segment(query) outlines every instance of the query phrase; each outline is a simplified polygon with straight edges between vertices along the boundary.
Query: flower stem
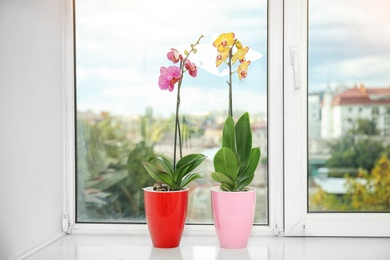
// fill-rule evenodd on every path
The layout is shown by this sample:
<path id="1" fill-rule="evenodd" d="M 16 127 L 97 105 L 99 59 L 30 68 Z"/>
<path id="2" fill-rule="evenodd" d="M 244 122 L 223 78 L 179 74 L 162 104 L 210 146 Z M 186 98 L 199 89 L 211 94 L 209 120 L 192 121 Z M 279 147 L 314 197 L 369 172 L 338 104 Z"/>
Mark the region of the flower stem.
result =
<path id="1" fill-rule="evenodd" d="M 191 49 L 183 60 L 180 61 L 180 66 L 182 78 L 181 79 L 178 83 L 177 100 L 176 105 L 175 124 L 174 141 L 174 145 L 173 166 L 173 171 L 177 170 L 176 169 L 176 153 L 177 147 L 176 149 L 177 143 L 177 137 L 179 140 L 179 148 L 180 158 L 182 158 L 182 142 L 180 124 L 179 116 L 180 100 L 180 95 L 181 85 L 184 77 L 185 67 L 184 65 L 189 56 L 192 52 L 197 53 L 195 52 L 194 51 L 194 47 L 200 43 L 201 38 L 205 36 L 201 35 L 195 44 L 191 45 Z"/>
<path id="2" fill-rule="evenodd" d="M 229 60 L 228 64 L 229 70 L 229 80 L 228 84 L 229 86 L 229 105 L 228 112 L 231 117 L 233 117 L 232 96 L 232 70 L 231 72 L 232 66 L 231 62 L 232 58 L 232 54 L 233 46 L 229 51 Z"/>
<path id="3" fill-rule="evenodd" d="M 181 138 L 180 123 L 179 118 L 180 98 L 180 91 L 181 87 L 182 79 L 181 79 L 178 84 L 177 93 L 176 111 L 175 116 L 175 122 L 174 141 L 174 146 L 173 165 L 173 171 L 177 170 L 176 169 L 176 159 L 177 141 L 177 136 L 179 136 L 179 146 L 180 158 L 182 158 L 182 149 Z M 180 66 L 181 70 L 183 66 L 183 61 L 181 61 Z"/>

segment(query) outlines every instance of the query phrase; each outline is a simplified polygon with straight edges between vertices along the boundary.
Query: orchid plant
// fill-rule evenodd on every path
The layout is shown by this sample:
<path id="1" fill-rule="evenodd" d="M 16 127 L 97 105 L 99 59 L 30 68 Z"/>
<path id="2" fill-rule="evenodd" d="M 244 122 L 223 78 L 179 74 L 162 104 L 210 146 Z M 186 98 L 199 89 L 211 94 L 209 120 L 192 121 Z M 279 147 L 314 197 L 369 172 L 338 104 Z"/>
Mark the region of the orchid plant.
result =
<path id="1" fill-rule="evenodd" d="M 244 47 L 240 41 L 236 39 L 234 33 L 230 32 L 221 34 L 212 44 L 217 50 L 216 65 L 218 68 L 221 64 L 226 63 L 229 69 L 229 80 L 227 81 L 229 88 L 229 109 L 228 116 L 225 122 L 222 135 L 222 147 L 217 152 L 213 160 L 215 170 L 211 175 L 212 179 L 220 183 L 220 189 L 226 191 L 243 191 L 248 190 L 248 186 L 253 180 L 255 171 L 259 162 L 261 153 L 258 147 L 252 149 L 252 134 L 248 112 L 243 114 L 235 124 L 233 118 L 232 75 L 237 72 L 239 80 L 246 78 L 248 73 L 248 66 L 252 63 L 244 58 L 249 50 L 249 47 Z M 231 69 L 238 60 L 240 63 L 235 70 Z"/>
<path id="2" fill-rule="evenodd" d="M 192 77 L 197 77 L 197 66 L 189 60 L 189 55 L 198 53 L 196 47 L 204 36 L 200 36 L 196 43 L 190 45 L 191 49 L 189 51 L 185 50 L 183 56 L 177 49 L 173 48 L 167 53 L 167 58 L 175 64 L 179 63 L 179 66 L 174 65 L 172 66 L 160 68 L 160 74 L 158 84 L 161 90 L 167 90 L 172 92 L 177 84 L 177 96 L 175 118 L 174 143 L 173 165 L 170 161 L 163 157 L 157 156 L 150 157 L 147 161 L 142 162 L 146 170 L 151 177 L 158 182 L 154 187 L 154 190 L 159 190 L 166 191 L 171 190 L 173 191 L 180 190 L 195 179 L 201 178 L 205 175 L 201 173 L 192 171 L 206 159 L 205 155 L 201 154 L 190 154 L 183 157 L 182 152 L 182 141 L 179 116 L 180 101 L 180 92 L 184 76 L 186 72 Z M 176 162 L 176 154 L 177 140 L 179 143 L 179 149 L 180 159 Z"/>
<path id="3" fill-rule="evenodd" d="M 235 34 L 232 32 L 228 33 L 223 33 L 213 42 L 213 46 L 217 49 L 218 53 L 216 59 L 216 67 L 220 66 L 224 63 L 226 63 L 229 69 L 229 81 L 227 81 L 229 88 L 229 103 L 228 114 L 233 117 L 233 109 L 232 105 L 233 101 L 232 92 L 233 85 L 232 80 L 232 74 L 237 73 L 239 80 L 241 80 L 247 77 L 248 69 L 249 64 L 250 65 L 251 61 L 244 59 L 249 49 L 248 45 L 244 47 L 240 41 L 235 38 Z M 234 65 L 238 61 L 240 63 L 233 72 L 232 70 Z"/>

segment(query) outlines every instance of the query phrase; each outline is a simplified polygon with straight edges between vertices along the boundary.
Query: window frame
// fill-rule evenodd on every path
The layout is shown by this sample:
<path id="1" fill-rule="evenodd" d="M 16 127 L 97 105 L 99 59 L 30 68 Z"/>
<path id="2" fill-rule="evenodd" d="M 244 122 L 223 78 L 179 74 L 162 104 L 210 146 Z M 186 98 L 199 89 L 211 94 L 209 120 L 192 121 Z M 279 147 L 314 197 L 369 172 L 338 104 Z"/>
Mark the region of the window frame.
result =
<path id="1" fill-rule="evenodd" d="M 308 187 L 307 158 L 308 131 L 307 126 L 307 100 L 308 90 L 307 81 L 308 75 L 307 71 L 308 61 L 308 30 L 309 0 L 285 0 L 285 14 L 284 51 L 285 55 L 284 60 L 284 104 L 285 120 L 284 124 L 285 182 L 285 236 L 351 236 L 374 237 L 385 237 L 390 236 L 390 213 L 308 213 L 308 206 L 307 191 Z M 299 59 L 300 67 L 295 75 L 290 63 L 291 55 L 291 49 L 294 45 L 299 51 Z M 301 88 L 297 89 L 294 85 L 294 76 L 298 76 L 301 80 Z"/>
<path id="2" fill-rule="evenodd" d="M 280 162 L 283 154 L 283 110 L 279 108 L 283 106 L 283 69 L 282 65 L 283 61 L 282 53 L 283 43 L 283 16 L 279 16 L 283 11 L 283 0 L 268 0 L 268 26 L 267 31 L 268 43 L 268 58 L 267 62 L 268 70 L 268 115 L 270 119 L 268 126 L 268 142 L 273 144 L 268 146 L 268 225 L 253 225 L 252 235 L 277 235 L 284 231 L 283 222 L 283 166 Z M 66 1 L 65 15 L 66 19 L 65 25 L 64 54 L 66 58 L 65 71 L 65 133 L 65 146 L 64 150 L 66 165 L 64 177 L 64 213 L 62 217 L 63 232 L 77 234 L 126 234 L 143 235 L 148 233 L 147 224 L 139 224 L 77 223 L 76 218 L 76 147 L 75 143 L 76 139 L 75 119 L 76 115 L 75 102 L 76 84 L 75 45 L 74 41 L 75 37 L 75 0 Z M 215 234 L 215 229 L 213 225 L 199 224 L 186 224 L 184 235 L 199 235 Z"/>
<path id="3" fill-rule="evenodd" d="M 307 132 L 306 111 L 307 81 L 301 79 L 307 79 L 307 66 L 308 0 L 278 0 L 268 2 L 268 98 L 269 124 L 268 129 L 269 147 L 269 173 L 268 194 L 269 212 L 268 225 L 252 227 L 254 235 L 319 236 L 390 236 L 390 213 L 384 213 L 320 213 L 307 213 L 307 157 Z M 76 202 L 75 197 L 75 112 L 74 98 L 75 94 L 74 37 L 74 1 L 65 1 L 64 45 L 65 67 L 64 76 L 65 122 L 64 127 L 65 137 L 64 154 L 65 160 L 64 183 L 63 187 L 64 193 L 62 223 L 63 233 L 119 234 L 147 234 L 147 226 L 143 224 L 80 224 L 75 221 Z M 294 85 L 294 76 L 291 64 L 291 48 L 299 50 L 301 67 L 299 76 L 302 83 L 301 88 L 297 90 Z M 185 235 L 208 234 L 215 234 L 214 227 L 210 225 L 186 225 Z"/>

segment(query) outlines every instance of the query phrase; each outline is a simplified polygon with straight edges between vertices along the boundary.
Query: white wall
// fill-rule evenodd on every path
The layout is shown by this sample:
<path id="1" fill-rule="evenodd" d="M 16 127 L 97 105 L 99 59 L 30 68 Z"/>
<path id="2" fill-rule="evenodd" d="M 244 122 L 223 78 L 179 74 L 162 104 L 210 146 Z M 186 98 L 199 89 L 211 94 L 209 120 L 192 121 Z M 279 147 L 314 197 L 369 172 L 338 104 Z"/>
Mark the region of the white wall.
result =
<path id="1" fill-rule="evenodd" d="M 39 245 L 55 238 L 62 234 L 61 226 L 64 156 L 63 92 L 64 84 L 63 25 L 65 0 L 0 0 L 0 7 L 0 259 L 15 259 Z"/>

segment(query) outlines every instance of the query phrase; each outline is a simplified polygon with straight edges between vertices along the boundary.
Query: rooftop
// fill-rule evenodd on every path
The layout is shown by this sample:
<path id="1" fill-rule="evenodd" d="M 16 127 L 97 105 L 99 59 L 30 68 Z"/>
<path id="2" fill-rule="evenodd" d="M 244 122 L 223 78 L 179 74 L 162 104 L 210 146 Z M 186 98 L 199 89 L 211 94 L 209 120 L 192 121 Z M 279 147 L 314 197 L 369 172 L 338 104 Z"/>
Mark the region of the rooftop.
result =
<path id="1" fill-rule="evenodd" d="M 333 106 L 344 105 L 373 105 L 390 104 L 390 88 L 368 88 L 362 84 L 359 86 L 355 85 L 355 87 L 347 90 L 335 96 L 332 103 Z"/>

